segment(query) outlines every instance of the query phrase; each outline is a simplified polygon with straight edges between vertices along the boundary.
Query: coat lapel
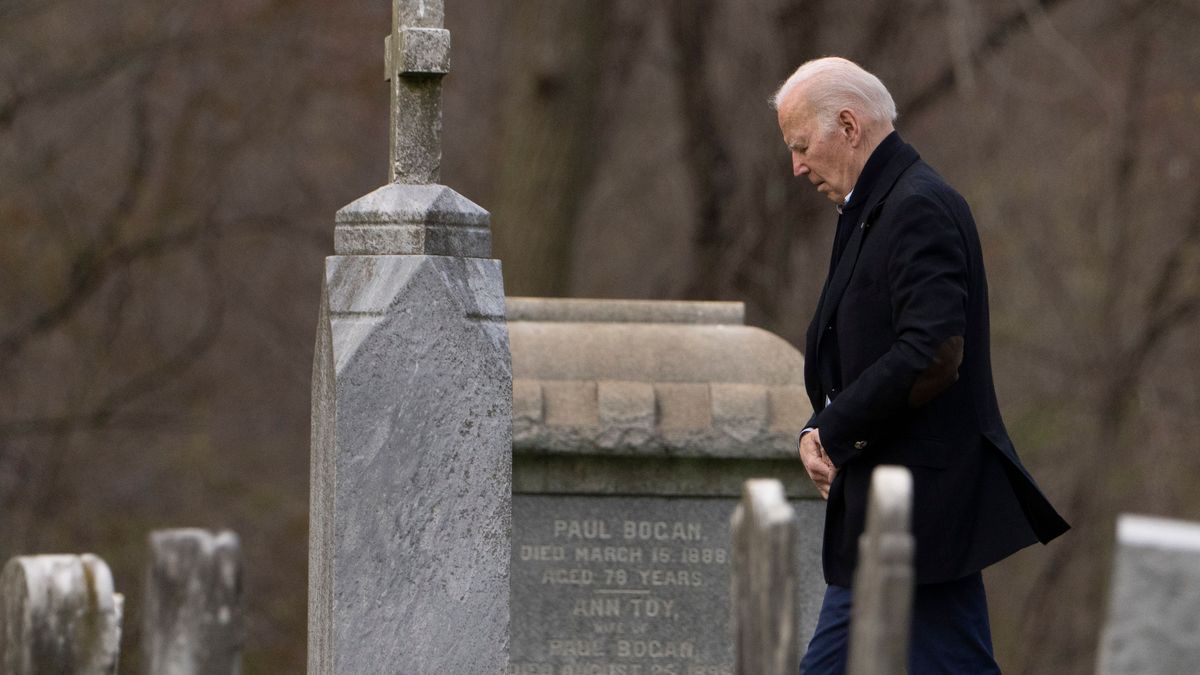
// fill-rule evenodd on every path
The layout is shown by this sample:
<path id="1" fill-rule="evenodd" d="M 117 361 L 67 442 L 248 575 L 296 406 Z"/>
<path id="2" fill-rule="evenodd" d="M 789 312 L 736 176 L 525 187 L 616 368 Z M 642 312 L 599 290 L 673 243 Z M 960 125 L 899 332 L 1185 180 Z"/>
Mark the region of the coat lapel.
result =
<path id="1" fill-rule="evenodd" d="M 821 298 L 818 314 L 816 351 L 819 352 L 822 340 L 827 332 L 826 327 L 831 325 L 835 313 L 855 268 L 863 242 L 886 197 L 905 170 L 918 160 L 919 156 L 911 146 L 903 145 L 892 158 L 877 181 L 862 212 L 864 216 L 852 233 Z"/>

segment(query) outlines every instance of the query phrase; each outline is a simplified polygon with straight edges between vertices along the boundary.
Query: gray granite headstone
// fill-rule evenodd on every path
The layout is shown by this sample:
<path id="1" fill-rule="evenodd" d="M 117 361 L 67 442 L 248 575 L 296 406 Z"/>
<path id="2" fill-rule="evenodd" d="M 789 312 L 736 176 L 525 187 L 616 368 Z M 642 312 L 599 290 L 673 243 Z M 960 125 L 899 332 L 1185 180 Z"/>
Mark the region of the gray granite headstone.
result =
<path id="1" fill-rule="evenodd" d="M 849 675 L 902 675 L 907 672 L 907 658 L 910 639 L 912 602 L 914 583 L 913 563 L 914 541 L 911 534 L 912 476 L 907 468 L 887 465 L 874 468 L 869 492 L 866 528 L 859 541 L 859 561 L 855 571 L 848 664 Z"/>
<path id="2" fill-rule="evenodd" d="M 732 675 L 735 663 L 730 582 L 732 555 L 730 522 L 746 479 L 765 476 L 779 479 L 796 512 L 798 540 L 794 622 L 801 645 L 810 638 L 824 590 L 819 557 L 824 508 L 796 455 L 796 438 L 811 412 L 803 388 L 803 357 L 785 341 L 765 331 L 743 325 L 741 303 L 663 302 L 508 298 L 514 371 L 513 425 L 512 657 L 510 675 Z"/>
<path id="3" fill-rule="evenodd" d="M 389 184 L 347 205 L 336 214 L 335 255 L 326 259 L 314 362 L 310 500 L 309 673 L 500 673 L 507 665 L 511 490 L 511 372 L 500 263 L 491 257 L 489 213 L 449 188 L 436 184 L 441 150 L 440 79 L 449 65 L 449 33 L 443 29 L 443 0 L 393 0 L 393 31 L 386 43 L 386 74 L 392 85 Z"/>
<path id="4" fill-rule="evenodd" d="M 0 574 L 0 673 L 7 675 L 43 675 L 51 673 L 70 673 L 74 675 L 113 675 L 117 672 L 123 611 L 123 596 L 114 592 L 112 576 L 105 562 L 93 554 L 77 555 L 43 555 L 12 558 Z"/>
<path id="5" fill-rule="evenodd" d="M 1124 675 L 1138 673 L 1153 673 L 1157 675 L 1189 675 L 1200 671 L 1200 523 L 1121 514 L 1118 520 L 1114 573 L 1112 578 L 1107 621 L 1102 638 L 1098 672 L 1104 675 Z"/>
<path id="6" fill-rule="evenodd" d="M 737 675 L 796 675 L 799 662 L 795 619 L 796 579 L 799 572 L 796 553 L 797 536 L 795 512 L 786 500 L 782 484 L 776 479 L 755 479 L 744 483 L 742 500 L 732 518 L 734 564 L 732 586 Z"/>
<path id="7" fill-rule="evenodd" d="M 244 622 L 241 552 L 238 537 L 229 530 L 214 534 L 202 529 L 155 530 L 149 537 L 149 559 L 145 587 L 142 641 L 142 671 L 148 675 L 236 675 L 241 672 Z"/>

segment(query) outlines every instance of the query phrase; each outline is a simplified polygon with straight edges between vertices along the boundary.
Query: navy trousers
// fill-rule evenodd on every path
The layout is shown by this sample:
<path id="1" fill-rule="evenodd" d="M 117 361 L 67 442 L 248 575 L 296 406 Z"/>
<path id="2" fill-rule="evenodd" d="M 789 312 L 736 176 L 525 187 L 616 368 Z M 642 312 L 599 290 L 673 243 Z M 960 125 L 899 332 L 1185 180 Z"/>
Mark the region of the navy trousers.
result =
<path id="1" fill-rule="evenodd" d="M 907 671 L 913 675 L 952 674 L 997 674 L 1001 672 L 993 656 L 985 591 L 980 572 L 946 583 L 915 586 L 912 619 L 912 630 Z M 851 607 L 851 589 L 838 586 L 828 586 L 814 634 L 800 668 L 801 675 L 841 675 L 846 671 Z"/>

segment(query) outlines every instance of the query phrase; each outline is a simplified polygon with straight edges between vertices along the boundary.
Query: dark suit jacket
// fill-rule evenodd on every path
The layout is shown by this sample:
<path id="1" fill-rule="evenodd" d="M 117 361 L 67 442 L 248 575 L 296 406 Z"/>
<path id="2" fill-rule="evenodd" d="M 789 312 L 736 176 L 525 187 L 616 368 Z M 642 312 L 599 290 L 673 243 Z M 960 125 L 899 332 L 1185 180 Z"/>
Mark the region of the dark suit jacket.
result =
<path id="1" fill-rule="evenodd" d="M 822 444 L 839 470 L 829 491 L 823 549 L 826 582 L 849 587 L 857 558 L 859 537 L 864 528 L 867 496 L 872 468 L 883 463 L 908 466 L 914 478 L 913 526 L 917 584 L 950 581 L 981 569 L 1038 540 L 1046 542 L 1069 529 L 1022 465 L 1003 425 L 995 396 L 990 360 L 987 284 L 977 229 L 965 200 L 894 133 L 875 150 L 856 185 L 840 243 L 844 250 L 836 257 L 814 319 L 807 333 L 805 384 L 815 412 L 808 426 L 818 428 Z M 920 378 L 940 369 L 951 376 L 918 383 Z"/>

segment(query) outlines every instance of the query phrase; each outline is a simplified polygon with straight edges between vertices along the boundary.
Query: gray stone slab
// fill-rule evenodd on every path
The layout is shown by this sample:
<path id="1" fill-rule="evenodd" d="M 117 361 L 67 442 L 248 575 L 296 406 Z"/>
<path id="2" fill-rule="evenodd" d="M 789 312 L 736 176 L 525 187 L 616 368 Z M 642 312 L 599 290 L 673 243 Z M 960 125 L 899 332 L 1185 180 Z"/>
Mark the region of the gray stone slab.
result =
<path id="1" fill-rule="evenodd" d="M 859 541 L 859 561 L 855 571 L 848 666 L 849 675 L 902 675 L 907 673 L 907 659 L 911 630 L 911 617 L 914 577 L 913 568 L 914 541 L 911 533 L 912 473 L 905 467 L 884 465 L 874 468 L 869 492 L 866 528 Z"/>
<path id="2" fill-rule="evenodd" d="M 798 515 L 799 559 L 794 595 L 796 644 L 808 643 L 825 589 L 819 560 L 824 508 L 796 455 L 797 436 L 811 413 L 803 387 L 803 358 L 789 343 L 761 329 L 744 326 L 741 303 L 508 299 L 513 356 L 514 476 L 513 658 L 510 673 L 598 674 L 733 673 L 734 663 L 730 585 L 730 517 L 738 503 L 744 480 L 764 476 L 779 478 Z M 671 608 L 670 618 L 639 616 L 641 597 Z M 638 522 L 666 528 L 667 541 L 639 541 Z M 601 586 L 619 580 L 660 581 L 653 588 Z M 596 556 L 571 536 L 573 522 L 580 537 L 601 540 Z M 703 541 L 669 540 L 677 526 L 680 533 L 700 531 Z"/>
<path id="3" fill-rule="evenodd" d="M 327 258 L 314 368 L 310 549 L 309 673 L 500 673 L 507 659 L 511 481 L 511 375 L 500 268 L 496 260 L 432 256 L 336 256 Z"/>
<path id="4" fill-rule="evenodd" d="M 70 673 L 74 675 L 113 675 L 117 672 L 123 610 L 123 596 L 115 593 L 111 573 L 102 559 L 90 554 L 77 555 L 44 555 L 11 558 L 0 574 L 0 671 L 6 675 L 43 675 L 49 673 Z"/>
<path id="5" fill-rule="evenodd" d="M 740 459 L 637 456 L 549 455 L 517 452 L 514 456 L 514 491 L 519 493 L 685 496 L 739 498 L 744 481 L 761 476 L 770 476 L 781 480 L 789 498 L 814 500 L 820 497 L 798 459 L 759 460 L 748 458 Z"/>
<path id="6" fill-rule="evenodd" d="M 515 297 L 508 297 L 507 302 L 508 321 L 613 323 L 664 323 L 744 325 L 744 303 L 713 301 L 681 301 Z"/>
<path id="7" fill-rule="evenodd" d="M 733 325 L 632 323 L 512 322 L 514 368 L 520 378 L 534 380 L 629 381 L 633 382 L 751 384 L 767 386 L 803 386 L 803 357 L 788 342 L 760 328 Z"/>
<path id="8" fill-rule="evenodd" d="M 734 659 L 730 590 L 731 541 L 729 519 L 738 502 L 736 498 L 544 495 L 516 494 L 513 500 L 512 592 L 513 639 L 510 675 L 567 675 L 676 673 L 680 675 L 732 675 Z M 820 538 L 824 513 L 823 501 L 803 500 L 793 502 L 802 534 L 798 547 L 798 569 L 810 571 L 798 583 L 796 624 L 805 641 L 812 632 L 824 587 L 820 579 Z"/>
<path id="9" fill-rule="evenodd" d="M 1127 515 L 1118 519 L 1114 574 L 1112 578 L 1107 621 L 1102 637 L 1098 672 L 1104 675 L 1123 675 L 1137 673 L 1153 673 L 1157 675 L 1180 675 L 1196 673 L 1200 665 L 1200 523 Z"/>
<path id="10" fill-rule="evenodd" d="M 153 531 L 149 538 L 149 562 L 146 577 L 142 637 L 142 671 L 148 675 L 236 675 L 242 671 L 242 651 L 245 638 L 241 550 L 237 535 L 228 531 L 214 533 L 200 529 L 189 528 Z"/>
<path id="11" fill-rule="evenodd" d="M 794 675 L 798 671 L 799 659 L 796 613 L 797 579 L 799 572 L 797 556 L 798 531 L 795 511 L 787 501 L 782 483 L 775 479 L 755 479 L 744 482 L 742 498 L 731 519 L 733 551 L 732 588 L 732 615 L 735 627 L 735 674 L 740 675 Z"/>
<path id="12" fill-rule="evenodd" d="M 812 412 L 803 385 L 803 358 L 790 344 L 765 330 L 739 325 L 710 324 L 546 321 L 515 321 L 510 324 L 514 372 L 514 448 L 521 452 L 630 455 L 658 454 L 662 456 L 796 458 L 796 439 Z"/>

